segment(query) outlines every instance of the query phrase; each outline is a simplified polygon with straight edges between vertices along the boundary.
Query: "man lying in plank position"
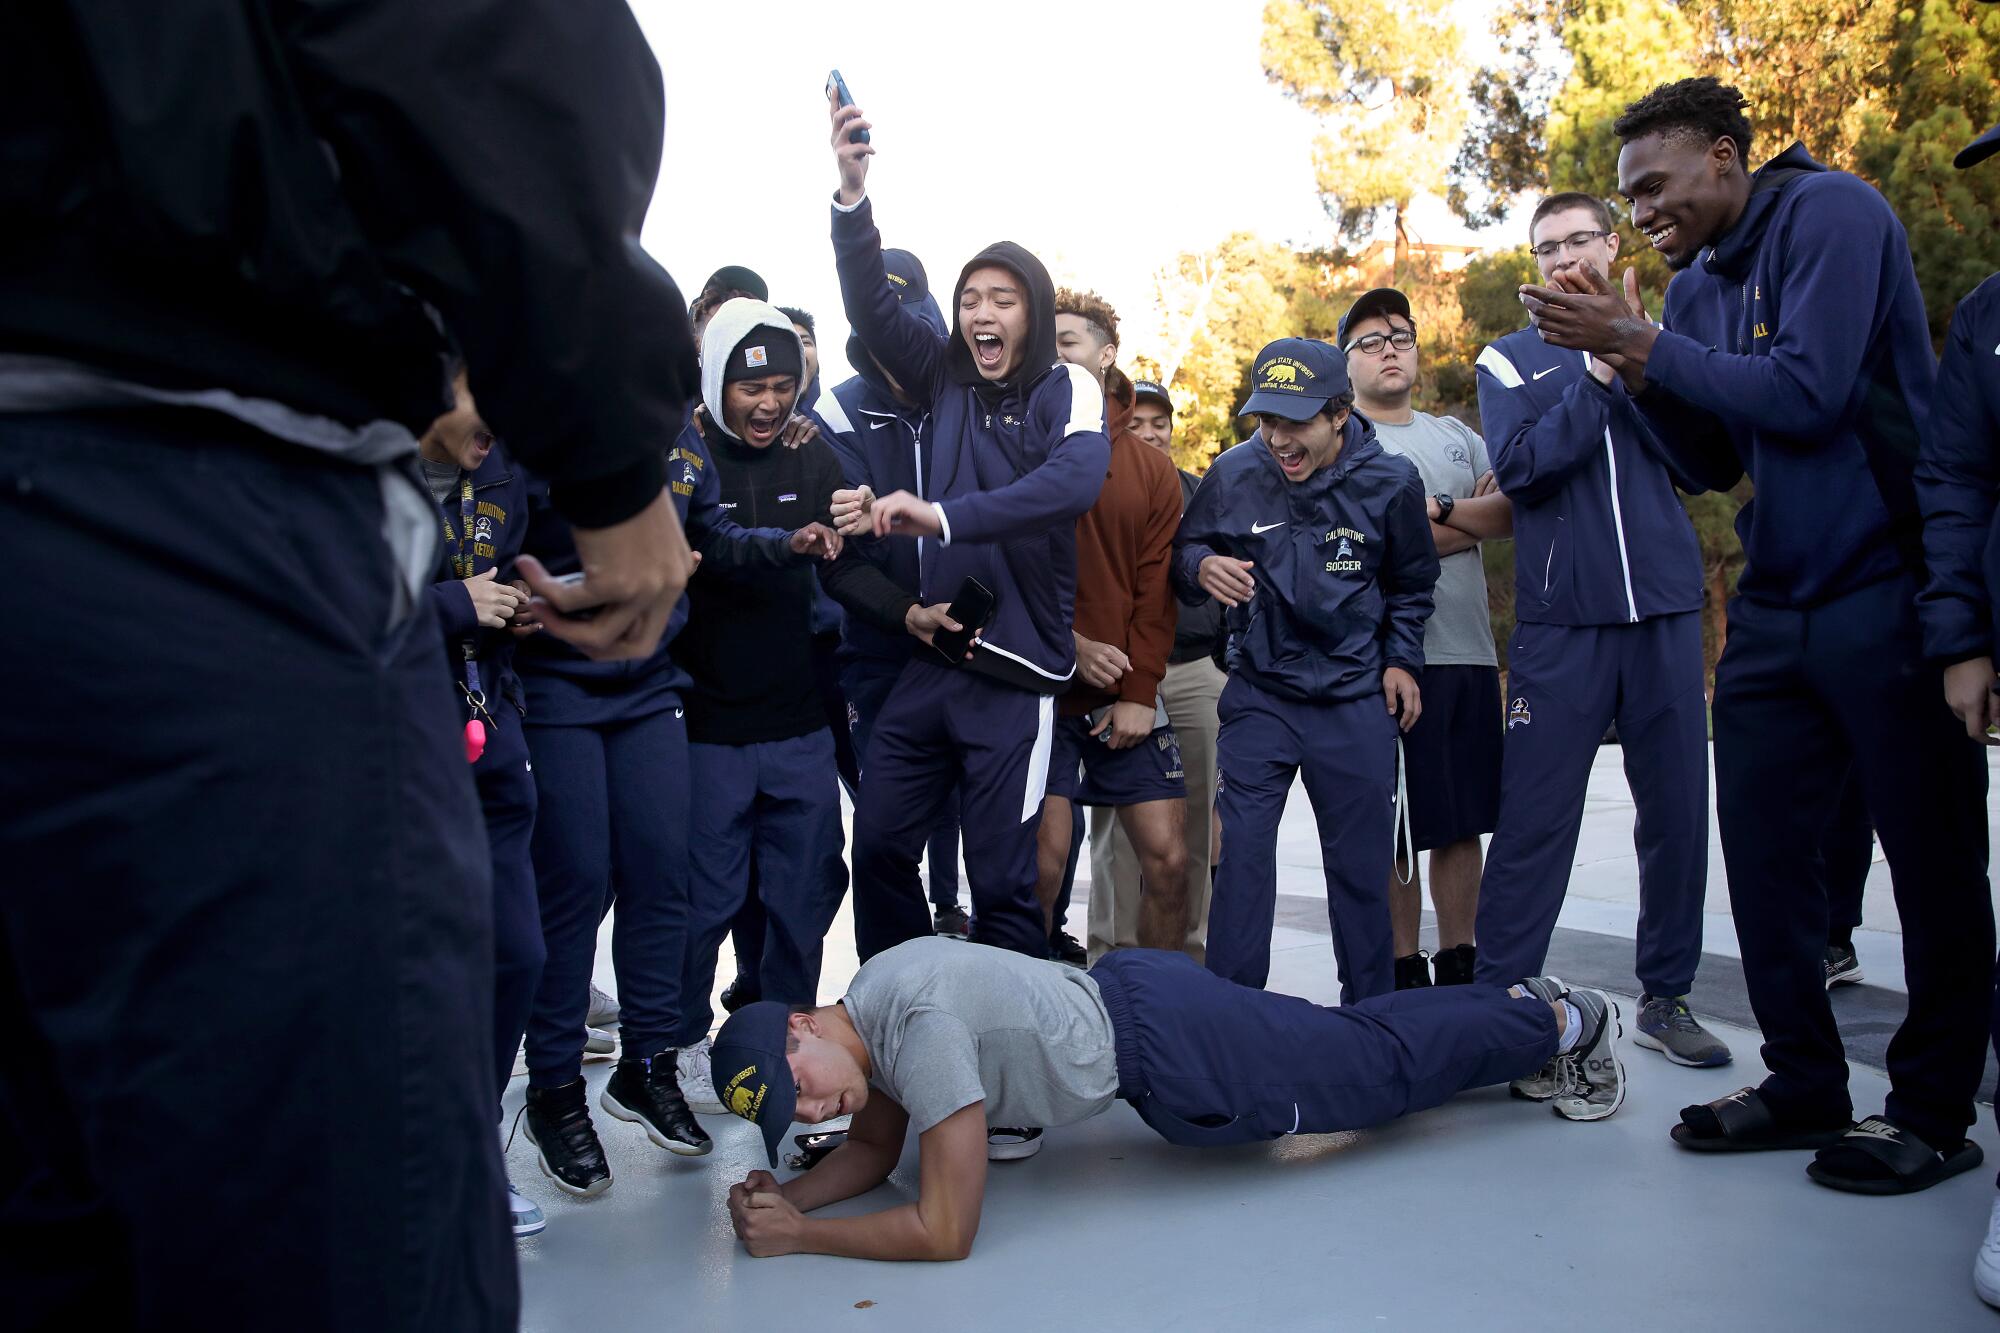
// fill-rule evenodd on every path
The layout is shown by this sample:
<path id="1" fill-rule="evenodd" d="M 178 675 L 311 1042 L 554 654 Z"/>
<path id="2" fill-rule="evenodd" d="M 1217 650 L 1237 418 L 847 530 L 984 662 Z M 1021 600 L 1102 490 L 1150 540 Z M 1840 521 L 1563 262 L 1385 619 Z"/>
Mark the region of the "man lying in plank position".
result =
<path id="1" fill-rule="evenodd" d="M 853 1115 L 847 1140 L 809 1171 L 783 1183 L 758 1170 L 730 1190 L 731 1222 L 753 1256 L 812 1253 L 876 1259 L 958 1259 L 968 1255 L 979 1223 L 987 1166 L 988 1124 L 1056 1126 L 1081 1122 L 1122 1097 L 1162 1138 L 1184 1146 L 1237 1144 L 1286 1135 L 1360 1129 L 1439 1104 L 1460 1090 L 1523 1078 L 1562 1056 L 1553 1110 L 1571 1120 L 1603 1119 L 1624 1100 L 1624 1072 L 1615 1050 L 1620 1014 L 1606 995 L 1535 977 L 1509 989 L 1480 985 L 1395 992 L 1336 1009 L 1227 982 L 1177 952 L 1114 950 L 1087 972 L 995 948 L 930 937 L 905 942 L 865 962 L 841 1002 L 804 1011 L 765 1001 L 736 1012 L 715 1037 L 711 1062 L 722 1102 L 760 1127 L 774 1167 L 778 1143 L 792 1124 Z M 918 1201 L 858 1217 L 813 1218 L 812 1210 L 872 1190 L 891 1175 L 911 1127 L 921 1136 Z"/>

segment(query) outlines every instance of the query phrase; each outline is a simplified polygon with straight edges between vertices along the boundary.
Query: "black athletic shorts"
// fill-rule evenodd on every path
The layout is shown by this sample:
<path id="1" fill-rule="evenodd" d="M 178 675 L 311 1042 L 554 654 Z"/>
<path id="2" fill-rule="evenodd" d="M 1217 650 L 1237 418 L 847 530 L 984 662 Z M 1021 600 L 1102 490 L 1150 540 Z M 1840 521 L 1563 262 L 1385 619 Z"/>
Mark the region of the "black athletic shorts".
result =
<path id="1" fill-rule="evenodd" d="M 1403 737 L 1413 845 L 1419 850 L 1428 850 L 1494 831 L 1497 823 L 1504 730 L 1497 667 L 1472 665 L 1427 666 L 1421 676 L 1421 714 L 1417 724 Z"/>

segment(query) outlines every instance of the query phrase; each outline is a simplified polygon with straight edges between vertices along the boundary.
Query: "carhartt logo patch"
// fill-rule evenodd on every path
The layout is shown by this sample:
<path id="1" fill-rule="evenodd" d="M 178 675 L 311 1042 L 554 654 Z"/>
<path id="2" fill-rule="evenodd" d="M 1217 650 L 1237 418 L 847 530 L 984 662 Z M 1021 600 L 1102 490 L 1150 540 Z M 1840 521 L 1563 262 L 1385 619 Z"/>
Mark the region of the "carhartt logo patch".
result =
<path id="1" fill-rule="evenodd" d="M 760 368 L 768 365 L 768 357 L 766 348 L 760 345 L 744 349 L 746 366 L 750 368 Z"/>

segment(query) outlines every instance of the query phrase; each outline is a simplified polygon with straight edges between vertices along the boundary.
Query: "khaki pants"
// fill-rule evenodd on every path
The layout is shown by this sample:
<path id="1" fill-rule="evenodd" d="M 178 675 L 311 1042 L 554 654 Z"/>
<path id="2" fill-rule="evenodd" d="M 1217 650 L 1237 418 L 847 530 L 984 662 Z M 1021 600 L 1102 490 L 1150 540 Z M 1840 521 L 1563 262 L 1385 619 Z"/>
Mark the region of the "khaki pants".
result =
<path id="1" fill-rule="evenodd" d="M 1204 961 L 1210 886 L 1211 824 L 1217 774 L 1218 698 L 1227 678 L 1208 658 L 1168 666 L 1159 691 L 1179 745 L 1188 791 L 1185 837 L 1188 871 L 1189 929 L 1182 949 L 1198 962 Z M 1091 889 L 1088 911 L 1088 950 L 1093 961 L 1112 947 L 1136 947 L 1141 883 L 1138 857 L 1113 808 L 1091 808 Z"/>

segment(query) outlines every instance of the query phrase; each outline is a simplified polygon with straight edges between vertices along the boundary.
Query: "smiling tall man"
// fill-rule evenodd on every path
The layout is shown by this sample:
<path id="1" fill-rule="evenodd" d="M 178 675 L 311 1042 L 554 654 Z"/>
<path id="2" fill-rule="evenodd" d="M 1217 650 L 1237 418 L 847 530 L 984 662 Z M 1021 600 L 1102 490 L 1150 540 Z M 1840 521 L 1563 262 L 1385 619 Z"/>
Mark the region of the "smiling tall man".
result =
<path id="1" fill-rule="evenodd" d="M 918 868 L 925 843 L 955 785 L 960 792 L 966 869 L 974 905 L 973 939 L 1045 959 L 1050 939 L 1037 893 L 1036 843 L 1053 734 L 1054 700 L 1076 674 L 1071 625 L 1076 579 L 1076 519 L 1095 503 L 1110 463 L 1102 392 L 1090 371 L 1057 360 L 1053 283 L 1037 258 L 1011 241 L 989 246 L 964 266 L 953 294 L 954 330 L 947 340 L 896 299 L 864 186 L 873 146 L 849 136 L 869 127 L 858 107 L 830 107 L 841 183 L 833 204 L 833 240 L 845 311 L 868 355 L 927 413 L 931 469 L 914 492 L 840 491 L 832 510 L 844 535 L 919 543 L 919 593 L 905 626 L 928 646 L 938 630 L 978 630 L 976 640 L 947 657 L 926 647 L 901 673 L 875 721 L 854 832 L 855 929 L 861 959 L 933 931 Z M 960 627 L 949 618 L 951 602 L 976 585 L 992 595 L 985 623 Z"/>
<path id="2" fill-rule="evenodd" d="M 1289 337 L 1267 345 L 1255 359 L 1254 390 L 1240 412 L 1258 416 L 1260 435 L 1218 456 L 1191 500 L 1175 538 L 1173 577 L 1181 599 L 1194 605 L 1211 596 L 1225 605 L 1231 677 L 1219 700 L 1222 850 L 1212 898 L 1206 961 L 1212 972 L 1245 986 L 1262 987 L 1267 979 L 1275 911 L 1277 830 L 1294 780 L 1302 773 L 1317 818 L 1334 948 L 1345 1004 L 1394 989 L 1389 895 L 1398 737 L 1418 721 L 1424 633 L 1439 572 L 1420 474 L 1411 462 L 1385 453 L 1370 422 L 1354 411 L 1345 354 L 1326 343 Z"/>
<path id="3" fill-rule="evenodd" d="M 1872 1194 L 1913 1192 L 1978 1164 L 1982 1151 L 1965 1137 L 1981 1075 L 1994 937 L 1987 883 L 1986 770 L 1980 748 L 1946 707 L 1941 667 L 1925 657 L 1922 628 L 1942 610 L 1916 600 L 1923 569 L 1912 468 L 1936 370 L 1905 231 L 1882 197 L 1858 178 L 1822 167 L 1796 143 L 1753 174 L 1745 169 L 1751 134 L 1740 93 L 1709 78 L 1664 85 L 1628 107 L 1619 119 L 1619 192 L 1632 202 L 1634 222 L 1676 270 L 1660 327 L 1645 321 L 1630 272 L 1624 298 L 1584 266 L 1522 292 L 1545 340 L 1609 360 L 1670 457 L 1704 485 L 1723 490 L 1748 473 L 1757 491 L 1737 520 L 1746 553 L 1712 702 L 1718 818 L 1745 975 L 1770 1074 L 1759 1087 L 1683 1111 L 1675 1141 L 1697 1151 L 1820 1148 L 1808 1175 L 1829 1187 Z M 1828 901 L 1813 861 L 1848 772 L 1855 772 L 1890 864 L 1903 930 L 1910 1010 L 1889 1049 L 1886 1111 L 1852 1126 L 1846 1064 L 1822 977 Z"/>

